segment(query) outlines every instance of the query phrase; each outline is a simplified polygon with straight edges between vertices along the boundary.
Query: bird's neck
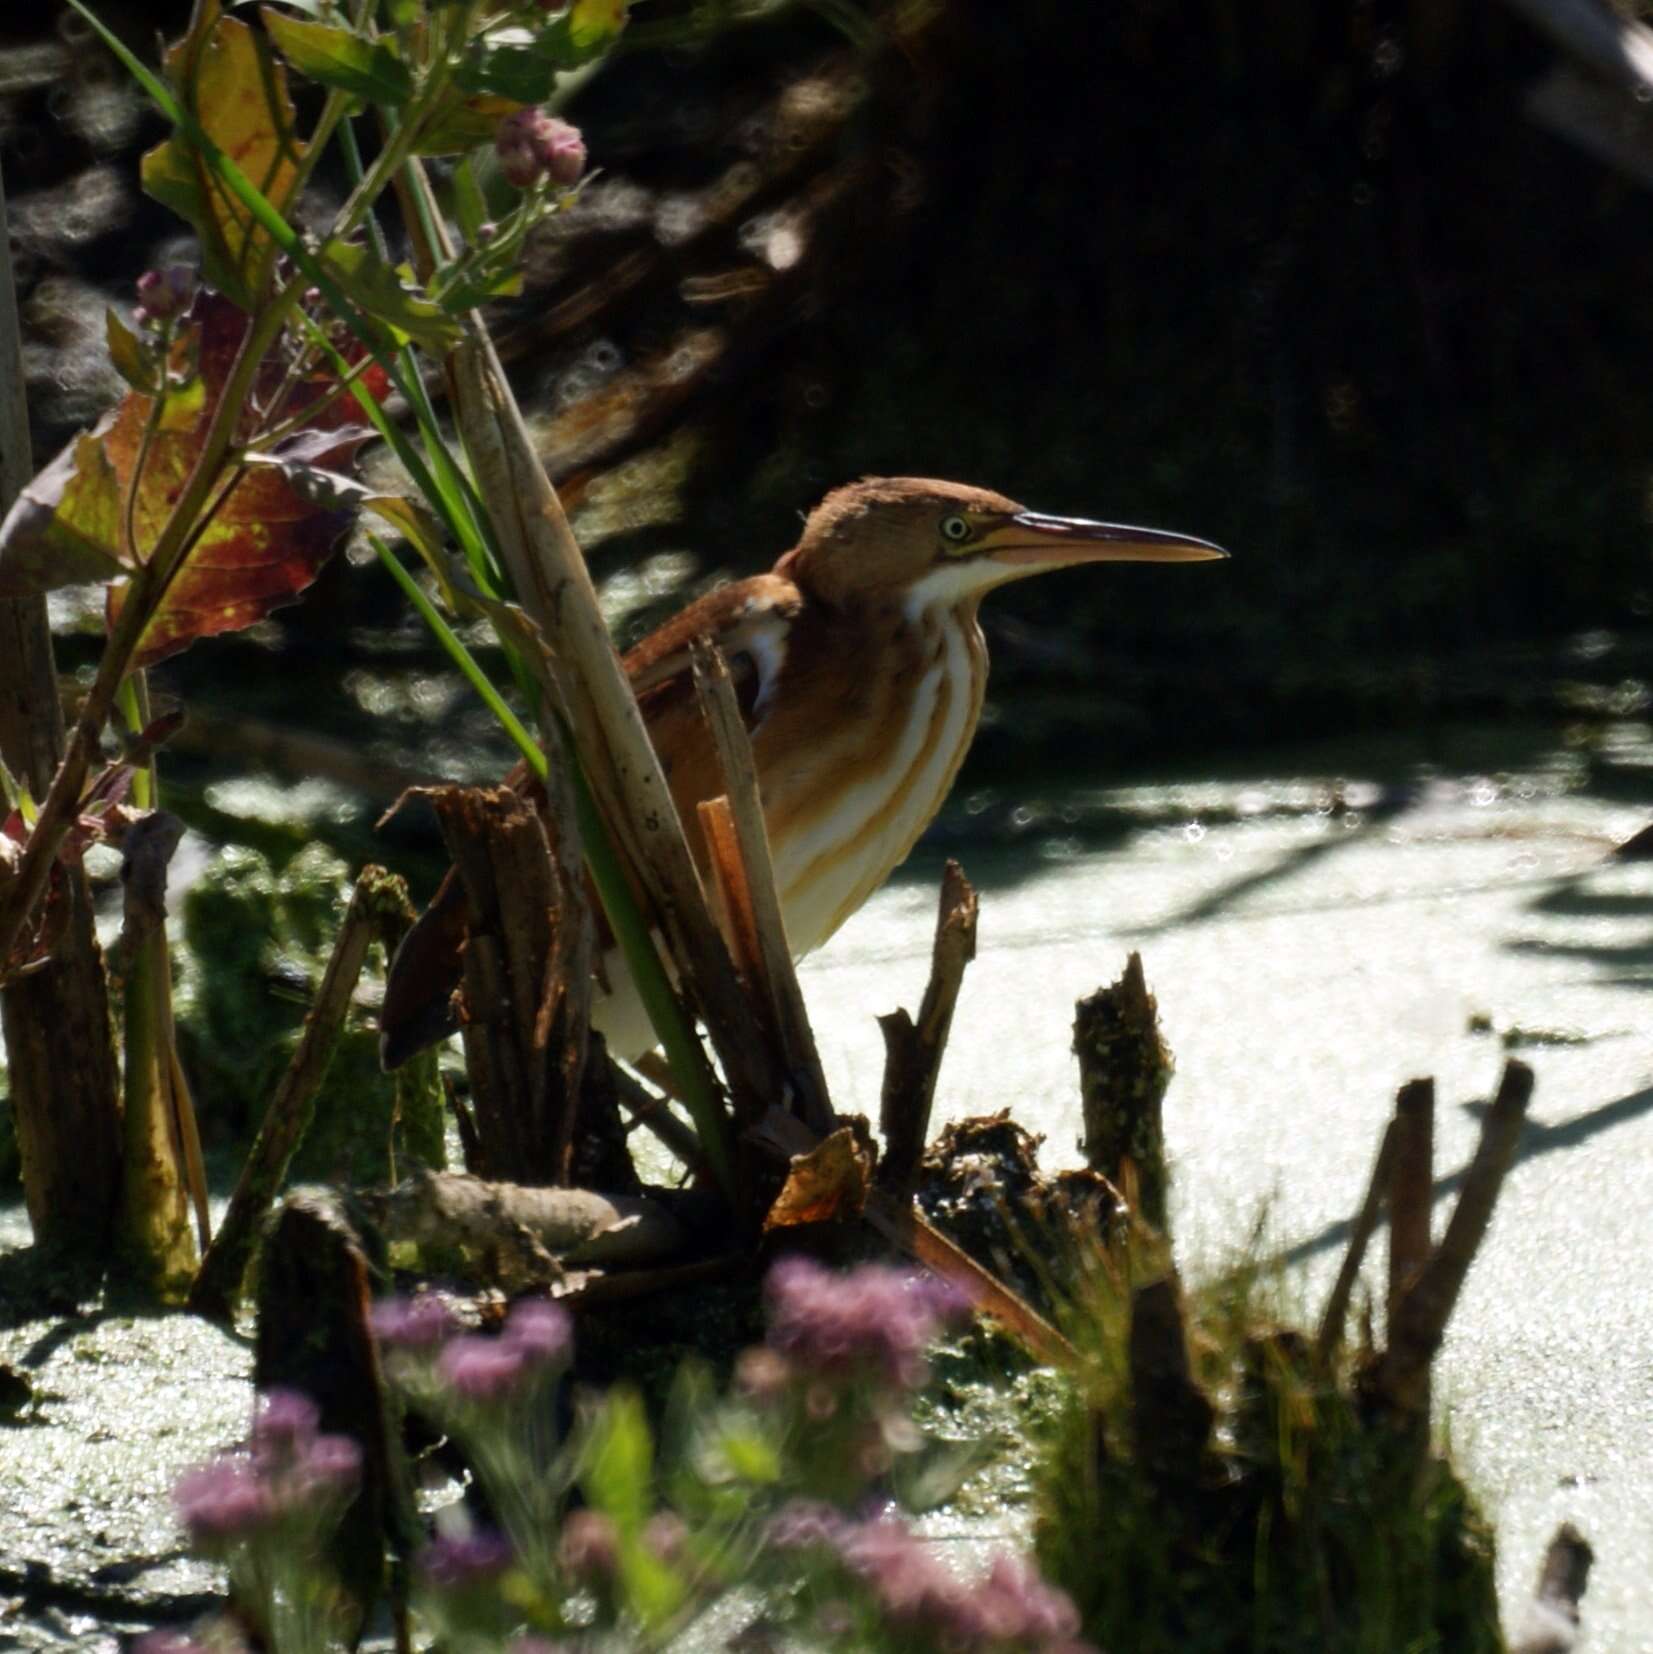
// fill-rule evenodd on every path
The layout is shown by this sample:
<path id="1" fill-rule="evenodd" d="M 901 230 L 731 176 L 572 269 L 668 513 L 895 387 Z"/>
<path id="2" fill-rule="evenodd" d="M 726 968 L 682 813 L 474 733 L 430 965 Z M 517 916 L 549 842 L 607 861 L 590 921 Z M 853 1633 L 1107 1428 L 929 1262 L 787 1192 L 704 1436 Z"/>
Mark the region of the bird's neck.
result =
<path id="1" fill-rule="evenodd" d="M 826 939 L 905 858 L 946 798 L 975 731 L 983 703 L 987 661 L 974 598 L 924 602 L 895 599 L 837 615 L 816 633 L 811 651 L 820 669 L 835 671 L 842 716 L 825 725 L 816 717 L 804 738 L 807 759 L 788 738 L 789 756 L 770 755 L 771 740 L 782 746 L 785 731 L 759 730 L 757 745 L 776 871 L 794 952 L 806 952 Z"/>

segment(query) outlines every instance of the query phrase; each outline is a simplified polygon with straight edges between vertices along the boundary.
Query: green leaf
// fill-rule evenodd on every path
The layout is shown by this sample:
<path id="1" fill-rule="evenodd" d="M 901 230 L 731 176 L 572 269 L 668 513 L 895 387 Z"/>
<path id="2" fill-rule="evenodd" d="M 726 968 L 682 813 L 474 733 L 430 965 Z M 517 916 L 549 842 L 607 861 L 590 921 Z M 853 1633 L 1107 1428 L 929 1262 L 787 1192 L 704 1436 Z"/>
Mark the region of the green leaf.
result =
<path id="1" fill-rule="evenodd" d="M 166 55 L 166 71 L 181 104 L 216 147 L 234 158 L 278 213 L 287 210 L 304 149 L 293 135 L 294 112 L 283 67 L 271 60 L 267 43 L 241 22 L 223 17 L 217 0 L 199 0 L 190 33 Z M 252 212 L 217 180 L 209 159 L 181 132 L 144 155 L 140 174 L 145 191 L 195 227 L 201 239 L 203 271 L 208 282 L 246 310 L 257 301 L 252 282 L 269 248 L 269 232 L 257 222 Z"/>
<path id="2" fill-rule="evenodd" d="M 434 513 L 422 500 L 410 496 L 398 495 L 368 494 L 362 501 L 363 506 L 379 516 L 412 544 L 433 570 L 441 567 L 446 557 L 442 527 Z"/>
<path id="3" fill-rule="evenodd" d="M 145 394 L 154 394 L 159 382 L 159 366 L 154 356 L 139 337 L 127 326 L 113 309 L 106 311 L 106 339 L 111 363 L 129 386 Z"/>
<path id="4" fill-rule="evenodd" d="M 751 1429 L 729 1428 L 718 1441 L 717 1449 L 737 1479 L 762 1485 L 770 1485 L 780 1480 L 781 1468 L 779 1456 L 772 1442 L 759 1432 Z"/>
<path id="5" fill-rule="evenodd" d="M 81 435 L 24 488 L 0 529 L 0 599 L 39 595 L 63 586 L 106 581 L 125 572 L 129 559 L 123 555 L 121 515 L 123 491 L 102 439 L 113 418 L 91 433 Z"/>
<path id="6" fill-rule="evenodd" d="M 475 94 L 461 101 L 446 103 L 420 133 L 414 148 L 419 155 L 440 155 L 460 153 L 491 143 L 501 120 L 526 106 L 522 101 L 490 94 Z"/>
<path id="7" fill-rule="evenodd" d="M 452 195 L 451 206 L 467 244 L 476 244 L 482 226 L 491 219 L 487 202 L 476 177 L 473 160 L 468 154 L 455 166 L 452 177 Z"/>
<path id="8" fill-rule="evenodd" d="M 560 55 L 538 45 L 488 45 L 484 39 L 475 40 L 454 72 L 455 83 L 466 93 L 506 98 L 523 105 L 540 103 L 548 99 L 553 89 L 559 68 L 564 66 Z"/>
<path id="9" fill-rule="evenodd" d="M 389 331 L 397 345 L 413 340 L 439 353 L 458 342 L 463 333 L 459 322 L 436 303 L 411 286 L 401 270 L 392 267 L 366 245 L 334 239 L 320 249 L 319 264 L 353 302 Z"/>
<path id="10" fill-rule="evenodd" d="M 583 62 L 608 50 L 617 40 L 628 20 L 629 0 L 575 0 L 565 18 L 571 43 Z"/>
<path id="11" fill-rule="evenodd" d="M 590 1503 L 612 1520 L 623 1539 L 639 1535 L 653 1506 L 653 1443 L 642 1399 L 634 1389 L 614 1388 L 603 1398 L 587 1448 L 587 1464 L 581 1483 Z"/>
<path id="12" fill-rule="evenodd" d="M 518 295 L 523 289 L 523 274 L 519 266 L 492 270 L 478 268 L 460 276 L 440 292 L 439 302 L 443 310 L 455 316 L 462 315 L 494 298 Z M 440 271 L 435 285 L 440 286 Z"/>
<path id="13" fill-rule="evenodd" d="M 628 1608 L 643 1626 L 652 1628 L 662 1625 L 675 1614 L 686 1596 L 686 1585 L 674 1568 L 656 1554 L 641 1540 L 621 1545 L 618 1570 L 620 1586 Z"/>
<path id="14" fill-rule="evenodd" d="M 311 79 L 362 98 L 377 106 L 398 107 L 408 101 L 414 90 L 413 76 L 391 41 L 367 41 L 350 29 L 288 17 L 265 6 L 261 14 L 266 28 L 289 64 Z"/>

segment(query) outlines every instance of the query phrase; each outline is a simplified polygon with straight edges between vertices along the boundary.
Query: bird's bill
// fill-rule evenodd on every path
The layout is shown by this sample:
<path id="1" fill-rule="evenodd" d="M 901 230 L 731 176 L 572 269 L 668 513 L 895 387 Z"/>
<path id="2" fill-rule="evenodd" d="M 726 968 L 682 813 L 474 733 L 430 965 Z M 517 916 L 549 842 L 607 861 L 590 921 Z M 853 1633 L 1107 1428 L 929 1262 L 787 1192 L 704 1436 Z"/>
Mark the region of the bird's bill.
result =
<path id="1" fill-rule="evenodd" d="M 1019 573 L 1096 562 L 1194 562 L 1228 558 L 1227 551 L 1205 540 L 1160 530 L 1022 512 L 982 538 L 979 549 L 989 559 Z"/>

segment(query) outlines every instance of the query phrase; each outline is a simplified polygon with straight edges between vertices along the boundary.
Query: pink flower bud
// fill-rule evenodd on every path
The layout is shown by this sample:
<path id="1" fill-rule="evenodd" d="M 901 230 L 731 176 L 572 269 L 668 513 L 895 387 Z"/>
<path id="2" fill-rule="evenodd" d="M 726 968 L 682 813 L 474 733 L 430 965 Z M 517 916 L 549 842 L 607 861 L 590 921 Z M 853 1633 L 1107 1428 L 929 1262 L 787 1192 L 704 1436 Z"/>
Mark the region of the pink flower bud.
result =
<path id="1" fill-rule="evenodd" d="M 162 270 L 151 270 L 138 277 L 136 291 L 146 322 L 163 322 L 180 316 L 190 307 L 197 285 L 195 272 L 187 266 L 174 265 Z"/>
<path id="2" fill-rule="evenodd" d="M 495 133 L 495 147 L 503 175 L 514 187 L 526 189 L 546 179 L 564 188 L 576 183 L 586 166 L 587 152 L 578 128 L 539 109 L 522 109 L 504 119 Z"/>

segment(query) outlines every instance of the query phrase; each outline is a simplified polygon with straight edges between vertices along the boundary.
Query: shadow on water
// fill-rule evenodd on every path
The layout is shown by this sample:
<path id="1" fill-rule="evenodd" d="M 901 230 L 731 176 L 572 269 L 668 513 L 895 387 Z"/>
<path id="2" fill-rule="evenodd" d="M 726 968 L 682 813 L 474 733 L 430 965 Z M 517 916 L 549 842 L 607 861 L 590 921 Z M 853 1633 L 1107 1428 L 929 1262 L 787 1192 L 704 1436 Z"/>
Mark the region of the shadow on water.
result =
<path id="1" fill-rule="evenodd" d="M 1516 1146 L 1516 1164 L 1547 1154 L 1577 1147 L 1603 1133 L 1632 1122 L 1653 1111 L 1653 1085 L 1604 1104 L 1555 1126 L 1529 1119 Z M 1303 1263 L 1327 1251 L 1347 1244 L 1353 1227 L 1350 1219 L 1341 1219 L 1273 1255 L 1268 1261 L 1272 1266 L 1285 1267 Z M 1434 1202 L 1439 1203 L 1463 1188 L 1468 1169 L 1467 1165 L 1435 1179 L 1431 1187 Z M 1480 1116 L 1489 1107 L 1485 1099 L 1465 1104 L 1466 1110 Z"/>
<path id="2" fill-rule="evenodd" d="M 1337 852 L 1368 837 L 1374 829 L 1389 825 L 1410 810 L 1419 796 L 1414 788 L 1387 788 L 1373 805 L 1362 811 L 1362 819 L 1356 830 L 1283 851 L 1270 865 L 1248 872 L 1205 894 L 1178 911 L 1148 925 L 1134 927 L 1121 933 L 1128 939 L 1147 939 L 1179 928 L 1220 918 L 1229 908 L 1258 891 L 1277 886 Z"/>
<path id="3" fill-rule="evenodd" d="M 1504 945 L 1508 952 L 1532 958 L 1575 961 L 1595 968 L 1594 980 L 1601 986 L 1653 988 L 1653 895 L 1634 891 L 1601 891 L 1589 887 L 1603 870 L 1628 864 L 1609 860 L 1599 867 L 1547 881 L 1548 889 L 1526 904 L 1525 912 L 1542 919 L 1633 922 L 1641 919 L 1647 927 L 1640 940 L 1595 942 L 1570 939 L 1556 940 L 1529 935 L 1510 938 Z"/>

